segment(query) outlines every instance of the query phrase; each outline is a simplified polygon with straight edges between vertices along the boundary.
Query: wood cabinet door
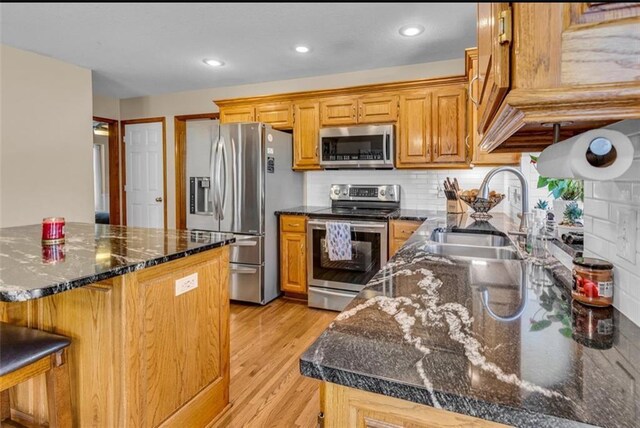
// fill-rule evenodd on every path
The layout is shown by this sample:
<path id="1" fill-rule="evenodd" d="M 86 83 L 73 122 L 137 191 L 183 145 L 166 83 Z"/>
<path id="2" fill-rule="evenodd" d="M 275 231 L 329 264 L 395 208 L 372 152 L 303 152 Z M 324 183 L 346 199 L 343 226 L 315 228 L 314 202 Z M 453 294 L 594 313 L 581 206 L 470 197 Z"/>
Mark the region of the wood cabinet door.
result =
<path id="1" fill-rule="evenodd" d="M 306 234 L 301 233 L 281 232 L 281 255 L 280 259 L 281 275 L 281 287 L 282 291 L 300 294 L 307 294 L 306 273 Z"/>
<path id="2" fill-rule="evenodd" d="M 284 103 L 276 103 L 260 105 L 256 107 L 256 121 L 270 124 L 277 129 L 291 129 L 293 125 L 293 109 L 290 102 L 286 102 Z"/>
<path id="3" fill-rule="evenodd" d="M 322 101 L 320 105 L 321 112 L 320 117 L 320 123 L 322 127 L 333 126 L 351 125 L 357 123 L 357 119 L 358 97 L 338 97 L 328 100 Z"/>
<path id="4" fill-rule="evenodd" d="M 142 366 L 142 407 L 146 416 L 145 427 L 157 426 L 206 387 L 222 379 L 225 375 L 223 366 L 222 323 L 226 322 L 223 313 L 227 304 L 221 299 L 228 298 L 227 292 L 221 288 L 228 287 L 226 278 L 228 274 L 221 253 L 217 252 L 210 261 L 177 270 L 140 271 L 138 285 L 143 323 L 142 328 L 144 345 L 139 356 Z M 196 274 L 197 287 L 177 296 L 176 280 Z"/>
<path id="5" fill-rule="evenodd" d="M 398 97 L 393 95 L 383 96 L 375 96 L 363 96 L 358 101 L 358 123 L 372 123 L 395 122 L 398 116 Z"/>
<path id="6" fill-rule="evenodd" d="M 431 103 L 432 97 L 430 92 L 416 92 L 418 93 L 404 94 L 400 96 L 399 123 L 398 139 L 396 161 L 396 166 L 400 168 L 405 167 L 414 167 L 425 166 L 430 163 L 431 159 L 432 131 L 432 114 Z"/>
<path id="7" fill-rule="evenodd" d="M 247 122 L 251 122 L 255 121 L 255 110 L 253 106 L 241 106 L 237 107 L 230 107 L 221 109 L 220 114 L 220 119 L 221 123 L 232 123 Z"/>
<path id="8" fill-rule="evenodd" d="M 466 134 L 466 128 L 465 124 L 466 114 L 466 89 L 464 85 L 455 85 L 457 86 L 445 87 L 433 91 L 432 98 L 432 118 L 433 124 L 432 133 L 433 137 L 432 156 L 432 161 L 436 163 L 464 163 L 467 161 Z"/>
<path id="9" fill-rule="evenodd" d="M 512 165 L 519 164 L 521 156 L 519 153 L 490 153 L 480 148 L 480 136 L 477 131 L 478 125 L 478 110 L 473 101 L 478 99 L 479 87 L 477 80 L 473 78 L 477 76 L 478 66 L 477 50 L 467 54 L 471 56 L 469 57 L 470 67 L 468 71 L 469 79 L 469 96 L 467 100 L 467 118 L 468 122 L 467 131 L 467 137 L 472 153 L 472 163 L 475 165 Z"/>
<path id="10" fill-rule="evenodd" d="M 319 169 L 319 106 L 318 102 L 303 102 L 294 105 L 294 124 L 293 128 L 294 158 L 294 169 Z"/>
<path id="11" fill-rule="evenodd" d="M 478 3 L 478 25 L 477 29 L 479 74 L 478 81 L 480 90 L 478 100 L 478 112 L 479 116 L 478 131 L 481 135 L 486 131 L 492 119 L 499 108 L 510 87 L 510 44 L 511 22 L 510 15 L 511 11 L 509 3 Z M 505 35 L 501 42 L 501 34 Z"/>

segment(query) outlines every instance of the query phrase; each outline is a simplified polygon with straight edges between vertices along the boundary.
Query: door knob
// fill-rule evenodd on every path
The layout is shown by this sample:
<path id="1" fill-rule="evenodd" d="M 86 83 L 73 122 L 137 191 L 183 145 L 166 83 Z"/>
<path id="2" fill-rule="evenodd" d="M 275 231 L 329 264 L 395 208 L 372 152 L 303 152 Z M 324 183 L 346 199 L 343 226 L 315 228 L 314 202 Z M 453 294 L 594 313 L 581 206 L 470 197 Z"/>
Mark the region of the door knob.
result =
<path id="1" fill-rule="evenodd" d="M 163 200 L 163 198 L 161 197 L 156 197 L 155 200 L 157 202 L 162 202 Z"/>

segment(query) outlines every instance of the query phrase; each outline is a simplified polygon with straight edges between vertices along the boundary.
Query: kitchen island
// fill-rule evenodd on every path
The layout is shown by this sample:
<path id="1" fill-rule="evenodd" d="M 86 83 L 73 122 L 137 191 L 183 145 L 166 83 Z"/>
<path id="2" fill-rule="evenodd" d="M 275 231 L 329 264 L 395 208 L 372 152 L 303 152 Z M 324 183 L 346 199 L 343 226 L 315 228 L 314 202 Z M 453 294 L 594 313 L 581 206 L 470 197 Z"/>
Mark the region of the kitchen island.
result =
<path id="1" fill-rule="evenodd" d="M 427 220 L 308 350 L 301 357 L 301 373 L 322 380 L 321 404 L 325 427 L 360 426 L 460 426 L 572 427 L 576 426 L 637 427 L 640 414 L 640 328 L 614 308 L 593 309 L 571 301 L 568 285 L 569 270 L 555 263 L 548 272 L 536 270 L 528 260 L 445 256 L 433 252 L 432 232 L 481 232 L 505 237 L 504 232 L 518 228 L 505 215 L 497 214 L 488 222 L 476 222 L 466 216 L 451 215 Z M 537 285 L 542 277 L 551 280 L 553 285 Z"/>
<path id="2" fill-rule="evenodd" d="M 71 379 L 71 399 L 76 426 L 110 427 L 205 426 L 226 408 L 229 402 L 229 309 L 228 282 L 229 244 L 234 242 L 233 236 L 225 234 L 149 229 L 76 223 L 66 225 L 66 244 L 53 247 L 41 246 L 39 225 L 0 229 L 0 320 L 66 335 L 72 342 L 67 352 Z M 27 422 L 41 424 L 47 421 L 45 383 L 42 377 L 14 387 L 11 393 L 12 416 Z"/>

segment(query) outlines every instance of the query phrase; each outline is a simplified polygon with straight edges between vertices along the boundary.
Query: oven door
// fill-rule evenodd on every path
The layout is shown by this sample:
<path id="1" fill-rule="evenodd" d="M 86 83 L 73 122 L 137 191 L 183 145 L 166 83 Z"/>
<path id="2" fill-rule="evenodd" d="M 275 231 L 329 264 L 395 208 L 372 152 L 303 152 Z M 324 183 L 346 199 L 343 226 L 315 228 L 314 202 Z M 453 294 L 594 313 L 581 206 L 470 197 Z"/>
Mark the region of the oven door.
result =
<path id="1" fill-rule="evenodd" d="M 320 159 L 320 165 L 326 168 L 393 168 L 393 155 L 394 125 L 370 125 L 366 126 L 359 126 L 328 128 L 320 129 L 320 144 L 321 148 Z"/>
<path id="2" fill-rule="evenodd" d="M 325 247 L 326 231 L 326 220 L 313 219 L 307 222 L 308 283 L 310 287 L 319 287 L 357 292 L 361 290 L 384 265 L 387 260 L 387 222 L 351 221 L 342 219 L 333 221 L 345 222 L 351 224 L 352 259 L 347 261 L 330 261 Z"/>

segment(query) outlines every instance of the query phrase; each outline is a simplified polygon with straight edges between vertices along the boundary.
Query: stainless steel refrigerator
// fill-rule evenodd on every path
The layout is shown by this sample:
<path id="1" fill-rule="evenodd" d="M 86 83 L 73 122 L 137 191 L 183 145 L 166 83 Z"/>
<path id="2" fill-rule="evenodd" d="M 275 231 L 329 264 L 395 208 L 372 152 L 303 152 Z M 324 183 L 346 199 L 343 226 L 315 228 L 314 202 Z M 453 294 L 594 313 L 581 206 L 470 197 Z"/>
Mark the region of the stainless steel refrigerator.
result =
<path id="1" fill-rule="evenodd" d="M 292 170 L 292 138 L 290 134 L 272 129 L 270 125 L 259 123 L 221 124 L 216 120 L 188 121 L 186 134 L 187 160 L 187 229 L 194 230 L 229 232 L 235 234 L 237 241 L 230 247 L 230 298 L 235 300 L 265 304 L 279 296 L 278 275 L 278 234 L 277 219 L 273 211 L 302 204 L 303 192 L 303 175 Z"/>

